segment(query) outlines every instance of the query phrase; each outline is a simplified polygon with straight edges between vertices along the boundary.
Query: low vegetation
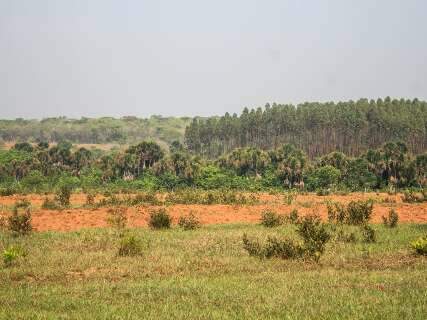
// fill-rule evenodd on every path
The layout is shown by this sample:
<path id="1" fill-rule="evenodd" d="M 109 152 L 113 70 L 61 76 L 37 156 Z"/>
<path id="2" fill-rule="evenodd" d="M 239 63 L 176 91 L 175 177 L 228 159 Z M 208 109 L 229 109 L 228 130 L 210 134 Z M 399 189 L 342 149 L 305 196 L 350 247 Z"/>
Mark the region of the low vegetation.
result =
<path id="1" fill-rule="evenodd" d="M 172 223 L 172 219 L 165 208 L 161 208 L 154 210 L 150 211 L 149 216 L 148 224 L 150 228 L 155 229 L 168 229 L 170 228 Z"/>

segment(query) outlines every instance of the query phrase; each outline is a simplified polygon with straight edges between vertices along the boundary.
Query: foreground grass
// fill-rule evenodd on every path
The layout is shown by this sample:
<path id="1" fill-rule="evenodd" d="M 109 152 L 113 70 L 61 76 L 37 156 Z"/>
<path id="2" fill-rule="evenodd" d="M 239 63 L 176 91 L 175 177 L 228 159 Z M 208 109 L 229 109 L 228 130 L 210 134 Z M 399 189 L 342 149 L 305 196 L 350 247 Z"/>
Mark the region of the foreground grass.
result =
<path id="1" fill-rule="evenodd" d="M 413 255 L 408 245 L 410 241 L 426 233 L 427 225 L 406 224 L 391 230 L 377 224 L 378 240 L 375 244 L 331 242 L 319 264 L 301 261 L 261 260 L 249 256 L 242 248 L 242 233 L 265 238 L 266 234 L 293 235 L 293 225 L 270 230 L 254 225 L 218 225 L 187 232 L 176 229 L 165 231 L 153 231 L 146 229 L 129 230 L 143 240 L 146 246 L 143 256 L 133 257 L 117 257 L 118 235 L 111 229 L 86 230 L 72 233 L 36 233 L 28 237 L 14 238 L 6 234 L 0 234 L 0 248 L 18 244 L 27 250 L 27 256 L 19 259 L 10 267 L 0 266 L 0 318 L 5 319 L 197 319 L 344 319 L 424 319 L 427 312 L 427 259 Z"/>

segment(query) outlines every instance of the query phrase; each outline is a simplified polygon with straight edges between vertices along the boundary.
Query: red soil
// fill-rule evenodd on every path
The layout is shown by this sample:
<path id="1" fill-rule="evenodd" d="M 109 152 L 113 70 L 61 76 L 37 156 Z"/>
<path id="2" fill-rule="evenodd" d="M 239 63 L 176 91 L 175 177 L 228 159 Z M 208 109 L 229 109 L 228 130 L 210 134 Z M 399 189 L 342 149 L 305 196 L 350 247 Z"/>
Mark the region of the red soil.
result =
<path id="1" fill-rule="evenodd" d="M 300 195 L 294 200 L 292 205 L 283 204 L 283 198 L 279 196 L 264 194 L 260 196 L 263 204 L 238 206 L 234 205 L 173 205 L 168 207 L 168 211 L 171 215 L 175 224 L 180 216 L 193 212 L 203 224 L 219 224 L 244 222 L 249 223 L 258 223 L 262 210 L 271 209 L 282 214 L 287 214 L 296 207 L 301 215 L 305 215 L 314 212 L 318 213 L 323 219 L 327 219 L 327 210 L 325 200 L 329 200 L 346 203 L 352 200 L 387 199 L 387 203 L 375 203 L 372 221 L 381 224 L 383 215 L 387 215 L 390 208 L 394 208 L 399 215 L 399 222 L 403 223 L 408 222 L 427 223 L 427 203 L 415 204 L 408 204 L 401 201 L 400 196 L 390 196 L 386 194 L 377 194 L 373 193 L 367 194 L 355 193 L 344 196 L 335 195 L 323 197 L 314 195 Z M 60 211 L 39 209 L 45 197 L 37 195 L 30 195 L 26 196 L 20 196 L 0 197 L 0 205 L 7 206 L 13 205 L 16 200 L 24 198 L 30 201 L 34 207 L 32 224 L 36 231 L 46 231 L 50 230 L 61 231 L 77 230 L 82 228 L 101 227 L 107 227 L 108 208 L 91 209 L 75 208 Z M 147 226 L 148 211 L 154 206 L 143 206 L 128 208 L 129 225 L 134 227 Z M 71 199 L 71 203 L 75 206 L 82 205 L 86 198 L 84 194 L 74 194 Z M 5 215 L 7 210 L 3 210 L 0 215 Z"/>

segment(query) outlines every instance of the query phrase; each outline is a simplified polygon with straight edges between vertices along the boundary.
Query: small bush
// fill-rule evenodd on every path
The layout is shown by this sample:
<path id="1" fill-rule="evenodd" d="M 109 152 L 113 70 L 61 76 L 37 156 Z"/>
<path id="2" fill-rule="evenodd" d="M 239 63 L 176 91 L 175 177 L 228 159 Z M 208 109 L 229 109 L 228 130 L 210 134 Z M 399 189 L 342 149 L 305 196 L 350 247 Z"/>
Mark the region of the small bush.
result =
<path id="1" fill-rule="evenodd" d="M 41 207 L 43 208 L 41 209 L 52 210 L 57 210 L 61 209 L 61 207 L 55 200 L 51 199 L 50 199 L 46 197 L 43 202 Z"/>
<path id="2" fill-rule="evenodd" d="M 279 215 L 275 212 L 270 210 L 266 210 L 262 212 L 261 217 L 261 225 L 262 225 L 269 228 L 276 227 L 283 224 L 284 223 L 284 219 L 283 216 Z"/>
<path id="3" fill-rule="evenodd" d="M 143 251 L 143 248 L 141 240 L 132 235 L 129 235 L 122 238 L 119 245 L 118 255 L 121 256 L 132 256 L 141 255 Z"/>
<path id="4" fill-rule="evenodd" d="M 86 194 L 86 201 L 85 205 L 91 207 L 89 206 L 94 206 L 95 204 L 95 199 L 96 195 L 95 192 L 89 191 Z"/>
<path id="5" fill-rule="evenodd" d="M 370 220 L 373 210 L 373 201 L 351 201 L 347 206 L 337 203 L 327 202 L 328 216 L 328 220 L 333 223 L 344 223 L 352 225 L 362 225 L 366 223 Z"/>
<path id="6" fill-rule="evenodd" d="M 243 236 L 243 247 L 251 256 L 255 256 L 261 258 L 272 258 L 274 257 L 284 259 L 294 259 L 302 257 L 303 253 L 303 248 L 290 239 L 278 239 L 278 238 L 269 236 L 265 244 L 261 244 L 258 240 L 250 240 L 245 233 Z"/>
<path id="7" fill-rule="evenodd" d="M 6 267 L 10 267 L 16 259 L 20 257 L 25 255 L 25 254 L 22 248 L 18 246 L 11 246 L 3 251 L 3 262 Z"/>
<path id="8" fill-rule="evenodd" d="M 408 203 L 420 203 L 426 201 L 427 201 L 427 198 L 424 192 L 415 192 L 411 190 L 406 190 L 408 191 L 405 191 L 402 197 L 402 201 Z"/>
<path id="9" fill-rule="evenodd" d="M 327 243 L 330 239 L 331 235 L 327 232 L 325 224 L 321 222 L 320 217 L 314 215 L 310 215 L 305 217 L 299 221 L 297 229 L 297 233 L 301 236 L 304 242 L 304 253 L 308 258 L 312 258 L 317 261 L 321 258 L 320 257 L 324 252 Z"/>
<path id="10" fill-rule="evenodd" d="M 390 209 L 388 216 L 389 217 L 382 216 L 383 222 L 386 227 L 393 228 L 397 227 L 399 217 L 397 213 L 394 209 Z"/>
<path id="11" fill-rule="evenodd" d="M 200 227 L 200 222 L 196 216 L 192 213 L 191 213 L 186 216 L 181 216 L 178 221 L 178 225 L 185 230 L 192 230 Z"/>
<path id="12" fill-rule="evenodd" d="M 316 195 L 319 196 L 326 196 L 331 194 L 331 190 L 329 189 L 319 189 L 316 191 Z"/>
<path id="13" fill-rule="evenodd" d="M 16 188 L 10 187 L 11 186 L 4 188 L 0 188 L 0 196 L 10 196 L 16 194 L 17 192 Z"/>
<path id="14" fill-rule="evenodd" d="M 360 225 L 364 224 L 370 220 L 373 210 L 373 203 L 370 201 L 352 201 L 348 204 L 347 208 L 347 212 L 348 214 L 347 219 L 347 223 L 349 224 L 356 225 Z"/>
<path id="15" fill-rule="evenodd" d="M 66 207 L 70 205 L 70 199 L 72 191 L 72 187 L 67 185 L 61 185 L 56 194 L 55 201 L 57 201 L 61 206 Z"/>
<path id="16" fill-rule="evenodd" d="M 353 243 L 357 241 L 357 238 L 355 233 L 353 232 L 346 232 L 342 229 L 339 229 L 337 232 L 335 237 L 336 241 L 344 242 L 349 243 Z"/>
<path id="17" fill-rule="evenodd" d="M 112 227 L 118 230 L 119 231 L 123 231 L 126 227 L 128 219 L 126 214 L 127 212 L 127 208 L 123 207 L 113 207 L 115 208 L 111 208 L 108 210 L 109 216 L 107 219 L 107 223 Z"/>
<path id="18" fill-rule="evenodd" d="M 13 209 L 12 214 L 8 219 L 8 229 L 16 234 L 24 235 L 29 233 L 32 231 L 31 218 L 31 208 L 29 202 L 21 201 L 17 201 Z"/>
<path id="19" fill-rule="evenodd" d="M 365 224 L 366 225 L 361 226 L 361 231 L 363 238 L 364 242 L 371 243 L 377 242 L 376 241 L 376 234 L 375 230 L 371 227 L 369 225 Z"/>
<path id="20" fill-rule="evenodd" d="M 161 209 L 154 210 L 150 212 L 150 216 L 149 221 L 148 223 L 150 228 L 155 229 L 166 229 L 170 228 L 172 220 L 170 216 L 167 212 L 165 208 L 159 208 Z"/>
<path id="21" fill-rule="evenodd" d="M 296 199 L 297 195 L 295 192 L 289 192 L 285 194 L 283 198 L 285 204 L 290 205 L 292 204 L 295 199 Z"/>
<path id="22" fill-rule="evenodd" d="M 422 255 L 427 255 L 427 235 L 425 236 L 420 238 L 412 242 L 411 241 L 411 246 L 415 251 L 417 254 Z"/>
<path id="23" fill-rule="evenodd" d="M 290 222 L 294 224 L 298 222 L 299 220 L 299 216 L 298 211 L 297 209 L 293 209 L 290 213 L 288 218 Z"/>

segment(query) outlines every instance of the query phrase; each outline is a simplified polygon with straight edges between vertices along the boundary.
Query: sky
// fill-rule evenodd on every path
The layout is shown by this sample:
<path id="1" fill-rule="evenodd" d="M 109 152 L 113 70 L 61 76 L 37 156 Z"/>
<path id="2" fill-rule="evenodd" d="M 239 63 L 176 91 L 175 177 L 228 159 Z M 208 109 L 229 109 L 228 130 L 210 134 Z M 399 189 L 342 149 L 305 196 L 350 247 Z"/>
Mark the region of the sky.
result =
<path id="1" fill-rule="evenodd" d="M 298 104 L 307 101 L 334 101 L 364 98 L 395 97 L 427 99 L 427 1 L 421 0 L 195 0 L 0 0 L 0 119 L 66 116 L 71 118 L 110 116 L 118 117 L 129 115 L 144 117 L 152 115 L 175 116 L 204 116 L 240 112 L 245 107 L 258 107 L 270 102 Z"/>

